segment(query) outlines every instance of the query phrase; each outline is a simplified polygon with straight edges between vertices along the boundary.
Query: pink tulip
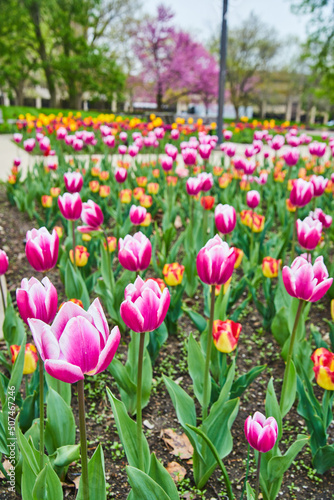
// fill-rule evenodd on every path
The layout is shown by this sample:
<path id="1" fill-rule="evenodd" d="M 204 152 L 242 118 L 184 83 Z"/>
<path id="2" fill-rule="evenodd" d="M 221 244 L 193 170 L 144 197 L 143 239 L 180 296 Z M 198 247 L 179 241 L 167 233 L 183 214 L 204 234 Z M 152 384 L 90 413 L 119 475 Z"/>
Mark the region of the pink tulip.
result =
<path id="1" fill-rule="evenodd" d="M 175 161 L 177 157 L 178 151 L 177 147 L 171 144 L 166 144 L 165 148 L 165 152 L 168 156 L 172 158 L 173 161 Z"/>
<path id="2" fill-rule="evenodd" d="M 128 147 L 128 154 L 132 157 L 136 157 L 139 152 L 139 147 L 138 149 L 137 145 L 133 144 Z"/>
<path id="3" fill-rule="evenodd" d="M 57 140 L 64 140 L 68 133 L 65 127 L 59 127 L 57 130 L 56 134 Z"/>
<path id="4" fill-rule="evenodd" d="M 44 136 L 40 141 L 39 144 L 40 150 L 45 152 L 46 151 L 50 149 L 50 141 L 49 137 Z"/>
<path id="5" fill-rule="evenodd" d="M 179 139 L 180 132 L 178 131 L 180 130 L 174 129 L 171 132 L 171 138 L 175 140 Z"/>
<path id="6" fill-rule="evenodd" d="M 210 144 L 200 144 L 198 151 L 200 155 L 203 160 L 208 160 L 210 156 L 212 149 Z"/>
<path id="7" fill-rule="evenodd" d="M 196 159 L 197 153 L 195 149 L 188 147 L 182 150 L 182 154 L 183 160 L 186 165 L 193 165 L 196 163 Z"/>
<path id="8" fill-rule="evenodd" d="M 104 221 L 104 217 L 101 209 L 93 200 L 87 200 L 89 201 L 83 204 L 82 209 L 81 218 L 85 224 L 85 226 L 79 226 L 78 229 L 81 232 L 85 233 L 95 231 L 100 231 L 100 227 Z"/>
<path id="9" fill-rule="evenodd" d="M 253 140 L 253 147 L 255 151 L 255 154 L 259 154 L 257 153 L 261 152 L 262 148 L 263 148 L 263 144 L 262 140 Z"/>
<path id="10" fill-rule="evenodd" d="M 229 140 L 231 139 L 233 134 L 232 132 L 228 130 L 224 130 L 223 132 L 223 136 L 225 140 Z"/>
<path id="11" fill-rule="evenodd" d="M 9 261 L 6 253 L 4 250 L 0 250 L 0 276 L 5 274 L 7 272 L 9 264 Z"/>
<path id="12" fill-rule="evenodd" d="M 33 152 L 31 151 L 35 148 L 36 142 L 34 138 L 30 138 L 30 139 L 25 140 L 23 144 L 24 144 L 24 148 L 26 152 Z"/>
<path id="13" fill-rule="evenodd" d="M 186 188 L 188 195 L 193 196 L 197 196 L 198 194 L 201 190 L 202 183 L 201 180 L 196 177 L 191 177 L 187 179 L 186 184 Z"/>
<path id="14" fill-rule="evenodd" d="M 244 430 L 246 438 L 251 447 L 260 452 L 265 453 L 271 450 L 274 446 L 276 442 L 278 434 L 278 428 L 277 423 L 274 417 L 270 417 L 266 419 L 264 415 L 259 412 L 255 412 L 253 417 L 249 416 L 246 420 L 244 426 Z"/>
<path id="15" fill-rule="evenodd" d="M 251 175 L 255 172 L 256 168 L 256 164 L 254 162 L 246 160 L 244 164 L 243 170 L 246 175 Z"/>
<path id="16" fill-rule="evenodd" d="M 145 270 L 149 265 L 151 260 L 152 250 L 151 242 L 143 233 L 139 231 L 132 236 L 128 234 L 124 239 L 120 238 L 118 243 L 119 251 L 118 257 L 120 263 L 125 269 L 136 272 L 141 270 Z"/>
<path id="17" fill-rule="evenodd" d="M 201 280 L 205 283 L 211 285 L 221 285 L 227 282 L 232 275 L 236 258 L 234 249 L 229 247 L 227 243 L 222 241 L 220 237 L 217 234 L 214 238 L 210 239 L 202 249 L 198 252 L 196 263 L 198 274 Z"/>
<path id="18" fill-rule="evenodd" d="M 22 141 L 23 135 L 20 133 L 14 133 L 13 136 L 14 143 L 15 141 L 17 144 L 21 142 Z"/>
<path id="19" fill-rule="evenodd" d="M 27 323 L 29 318 L 33 318 L 38 319 L 48 324 L 52 322 L 56 315 L 58 307 L 58 299 L 57 290 L 47 277 L 44 277 L 41 282 L 33 277 L 29 281 L 25 277 L 21 282 L 21 288 L 16 289 L 16 299 L 19 312 L 24 322 Z"/>
<path id="20" fill-rule="evenodd" d="M 113 148 L 115 145 L 115 137 L 113 135 L 109 135 L 105 137 L 104 137 L 103 141 L 109 148 Z"/>
<path id="21" fill-rule="evenodd" d="M 141 206 L 132 205 L 130 209 L 129 215 L 131 223 L 135 225 L 140 225 L 145 220 L 147 212 L 146 208 L 145 208 Z"/>
<path id="22" fill-rule="evenodd" d="M 169 156 L 163 156 L 160 161 L 161 161 L 161 165 L 163 170 L 167 172 L 168 171 L 172 170 L 173 166 L 173 158 Z"/>
<path id="23" fill-rule="evenodd" d="M 73 145 L 73 143 L 75 136 L 73 135 L 67 135 L 65 138 L 65 144 L 68 145 Z"/>
<path id="24" fill-rule="evenodd" d="M 58 205 L 61 213 L 65 219 L 73 221 L 77 220 L 81 217 L 82 207 L 82 201 L 79 193 L 66 193 L 62 196 L 58 196 Z"/>
<path id="25" fill-rule="evenodd" d="M 303 221 L 299 219 L 296 221 L 297 235 L 299 244 L 304 248 L 309 251 L 314 250 L 319 243 L 321 239 L 322 231 L 322 224 L 319 220 L 315 220 L 310 217 L 306 217 Z"/>
<path id="26" fill-rule="evenodd" d="M 124 145 L 119 145 L 118 148 L 118 153 L 121 155 L 125 155 L 127 151 L 127 147 Z"/>
<path id="27" fill-rule="evenodd" d="M 115 180 L 119 183 L 123 183 L 127 179 L 127 175 L 128 175 L 127 169 L 120 167 L 121 168 L 117 168 L 115 172 Z"/>
<path id="28" fill-rule="evenodd" d="M 273 150 L 278 151 L 284 145 L 285 141 L 285 140 L 284 136 L 280 135 L 275 135 L 271 141 L 270 145 Z"/>
<path id="29" fill-rule="evenodd" d="M 176 167 L 175 172 L 180 178 L 184 178 L 188 177 L 189 173 L 189 170 L 181 165 L 180 165 Z"/>
<path id="30" fill-rule="evenodd" d="M 149 332 L 155 330 L 163 323 L 169 307 L 170 301 L 170 293 L 166 286 L 162 292 L 156 281 L 149 279 L 145 282 L 138 276 L 134 284 L 129 284 L 125 289 L 125 298 L 120 307 L 120 314 L 125 324 L 132 330 L 138 333 Z"/>
<path id="31" fill-rule="evenodd" d="M 260 196 L 259 192 L 255 190 L 252 190 L 248 192 L 247 191 L 246 200 L 248 207 L 252 208 L 253 209 L 257 207 L 259 205 L 260 201 Z"/>
<path id="32" fill-rule="evenodd" d="M 110 127 L 105 125 L 101 125 L 100 128 L 100 130 L 102 137 L 106 137 L 110 135 L 111 135 L 111 129 Z"/>
<path id="33" fill-rule="evenodd" d="M 232 232 L 236 225 L 236 212 L 233 206 L 227 204 L 223 205 L 222 204 L 218 204 L 215 209 L 215 223 L 218 230 L 219 231 L 224 234 L 228 234 Z"/>
<path id="34" fill-rule="evenodd" d="M 296 165 L 298 163 L 299 157 L 299 150 L 296 148 L 290 148 L 284 152 L 283 157 L 287 165 L 291 167 Z"/>
<path id="35" fill-rule="evenodd" d="M 26 237 L 26 246 L 25 248 L 27 260 L 34 269 L 39 272 L 43 272 L 48 271 L 56 266 L 58 258 L 59 244 L 59 236 L 54 228 L 51 235 L 45 226 L 39 229 L 33 229 L 27 232 Z"/>
<path id="36" fill-rule="evenodd" d="M 234 160 L 234 165 L 236 170 L 244 170 L 246 166 L 247 162 L 248 161 L 244 158 L 240 157 L 236 157 Z"/>
<path id="37" fill-rule="evenodd" d="M 313 142 L 309 144 L 309 150 L 310 154 L 315 156 L 320 157 L 324 156 L 324 155 L 326 151 L 326 143 L 321 143 L 317 141 L 313 141 Z"/>
<path id="38" fill-rule="evenodd" d="M 291 268 L 287 266 L 284 266 L 282 272 L 282 276 L 285 287 L 290 296 L 299 298 L 306 301 L 315 302 L 321 299 L 332 285 L 333 278 L 328 278 L 328 272 L 323 260 L 323 256 L 320 256 L 316 259 L 314 264 L 307 261 L 305 257 L 299 256 L 292 263 Z"/>
<path id="39" fill-rule="evenodd" d="M 321 208 L 317 208 L 313 211 L 315 212 L 310 212 L 309 216 L 313 219 L 315 220 L 319 220 L 322 224 L 324 228 L 328 228 L 331 226 L 332 222 L 332 218 L 331 216 L 324 213 Z"/>
<path id="40" fill-rule="evenodd" d="M 156 138 L 160 140 L 163 139 L 164 135 L 165 135 L 165 131 L 163 127 L 158 127 L 154 129 L 154 131 Z"/>
<path id="41" fill-rule="evenodd" d="M 312 175 L 310 179 L 311 184 L 312 183 L 314 190 L 314 196 L 317 197 L 321 196 L 324 192 L 328 184 L 328 179 L 327 179 L 320 175 L 319 176 L 315 175 Z"/>
<path id="42" fill-rule="evenodd" d="M 69 193 L 75 193 L 80 192 L 83 186 L 83 178 L 80 172 L 68 172 L 64 174 L 64 181 L 66 189 Z"/>
<path id="43" fill-rule="evenodd" d="M 209 173 L 203 172 L 197 176 L 197 179 L 201 182 L 201 186 L 200 190 L 204 192 L 206 192 L 210 190 L 213 186 L 213 177 L 211 173 Z"/>
<path id="44" fill-rule="evenodd" d="M 231 158 L 235 155 L 236 151 L 236 146 L 233 144 L 226 144 L 225 151 L 228 157 Z"/>
<path id="45" fill-rule="evenodd" d="M 95 375 L 107 369 L 114 356 L 120 341 L 120 333 L 117 326 L 109 333 L 108 323 L 98 298 L 96 298 L 89 308 L 87 312 L 81 307 L 71 301 L 64 304 L 56 316 L 51 326 L 38 319 L 28 319 L 28 323 L 34 339 L 35 344 L 44 363 L 46 372 L 56 379 L 69 383 L 73 383 L 84 379 L 84 375 Z"/>
<path id="46" fill-rule="evenodd" d="M 245 156 L 248 158 L 250 158 L 256 154 L 256 150 L 253 145 L 252 145 L 245 147 Z"/>
<path id="47" fill-rule="evenodd" d="M 126 132 L 122 131 L 119 135 L 120 140 L 123 142 L 127 141 L 127 139 L 128 137 Z"/>
<path id="48" fill-rule="evenodd" d="M 289 145 L 294 148 L 298 147 L 301 143 L 300 138 L 292 135 L 293 136 L 289 135 L 290 136 L 286 136 L 286 139 Z"/>
<path id="49" fill-rule="evenodd" d="M 310 182 L 303 180 L 305 179 L 297 178 L 293 184 L 292 189 L 290 193 L 290 200 L 293 205 L 298 207 L 302 207 L 308 204 L 311 200 L 313 196 L 314 192 L 313 184 Z"/>
<path id="50" fill-rule="evenodd" d="M 73 140 L 72 145 L 74 150 L 77 151 L 81 151 L 83 149 L 84 143 L 81 139 L 77 139 L 76 136 Z"/>
<path id="51" fill-rule="evenodd" d="M 14 158 L 13 162 L 16 167 L 20 166 L 21 164 L 21 159 L 17 157 L 15 158 Z"/>

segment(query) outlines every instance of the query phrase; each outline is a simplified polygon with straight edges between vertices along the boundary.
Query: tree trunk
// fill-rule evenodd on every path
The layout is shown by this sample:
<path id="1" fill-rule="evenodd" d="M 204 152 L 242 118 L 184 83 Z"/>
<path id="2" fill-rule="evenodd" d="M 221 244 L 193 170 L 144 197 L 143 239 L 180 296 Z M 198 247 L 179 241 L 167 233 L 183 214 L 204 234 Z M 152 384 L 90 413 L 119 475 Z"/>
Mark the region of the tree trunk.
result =
<path id="1" fill-rule="evenodd" d="M 38 1 L 32 1 L 28 9 L 34 28 L 35 35 L 37 40 L 38 52 L 41 59 L 47 84 L 48 89 L 50 94 L 50 107 L 56 107 L 56 89 L 54 73 L 47 54 L 46 48 L 45 41 L 43 37 L 41 28 L 40 11 L 40 2 Z"/>
<path id="2" fill-rule="evenodd" d="M 82 106 L 82 94 L 81 92 L 77 92 L 75 88 L 72 83 L 72 85 L 68 86 L 69 102 L 69 108 L 72 109 L 77 110 L 81 110 Z"/>
<path id="3" fill-rule="evenodd" d="M 162 101 L 163 97 L 162 90 L 162 86 L 161 82 L 158 82 L 158 86 L 156 98 L 157 106 L 157 110 L 160 111 L 162 110 Z"/>
<path id="4" fill-rule="evenodd" d="M 23 106 L 24 96 L 24 81 L 21 81 L 15 88 L 15 93 L 16 97 L 15 100 L 15 104 L 18 106 Z"/>

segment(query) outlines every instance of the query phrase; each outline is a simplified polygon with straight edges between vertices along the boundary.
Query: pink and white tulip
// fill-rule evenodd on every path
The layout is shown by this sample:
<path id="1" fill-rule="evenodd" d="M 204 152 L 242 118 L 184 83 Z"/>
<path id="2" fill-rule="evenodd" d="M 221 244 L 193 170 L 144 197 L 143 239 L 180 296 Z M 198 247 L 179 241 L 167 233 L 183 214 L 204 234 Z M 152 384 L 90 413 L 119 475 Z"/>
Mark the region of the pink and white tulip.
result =
<path id="1" fill-rule="evenodd" d="M 82 204 L 82 209 L 81 218 L 85 224 L 85 226 L 79 226 L 78 229 L 80 232 L 87 233 L 85 232 L 99 231 L 102 224 L 104 220 L 104 217 L 101 209 L 93 200 L 88 200 L 88 202 Z"/>
<path id="2" fill-rule="evenodd" d="M 82 209 L 82 201 L 79 193 L 66 193 L 62 196 L 58 196 L 58 205 L 61 213 L 65 219 L 73 221 L 77 220 L 81 217 Z"/>
<path id="3" fill-rule="evenodd" d="M 287 266 L 284 266 L 282 272 L 282 276 L 285 287 L 289 295 L 306 301 L 315 302 L 321 299 L 332 285 L 333 279 L 328 277 L 329 275 L 326 267 L 323 261 L 323 256 L 318 257 L 313 265 L 303 256 L 299 256 L 292 263 L 291 268 Z"/>
<path id="4" fill-rule="evenodd" d="M 309 251 L 314 250 L 319 243 L 321 239 L 322 231 L 322 224 L 319 220 L 315 220 L 310 217 L 306 217 L 303 221 L 299 219 L 296 222 L 297 236 L 299 244 L 305 249 Z"/>
<path id="5" fill-rule="evenodd" d="M 134 284 L 129 284 L 125 289 L 125 298 L 120 307 L 120 314 L 125 324 L 132 330 L 138 333 L 149 332 L 158 328 L 164 320 L 170 304 L 170 293 L 166 286 L 162 292 L 156 281 L 149 279 L 145 282 L 138 276 Z"/>
<path id="6" fill-rule="evenodd" d="M 224 284 L 229 280 L 233 273 L 236 256 L 233 248 L 230 248 L 228 244 L 222 241 L 220 237 L 217 234 L 214 238 L 210 239 L 202 249 L 198 253 L 196 261 L 197 271 L 200 278 L 204 283 L 211 285 L 220 285 Z"/>
<path id="7" fill-rule="evenodd" d="M 44 277 L 41 282 L 33 277 L 29 281 L 25 277 L 21 282 L 21 288 L 16 289 L 16 297 L 18 309 L 21 317 L 25 323 L 28 323 L 28 319 L 31 318 L 38 319 L 48 324 L 50 324 L 56 316 L 58 308 L 58 297 L 56 288 L 47 277 Z"/>
<path id="8" fill-rule="evenodd" d="M 118 245 L 119 251 L 118 256 L 120 264 L 126 269 L 134 272 L 145 270 L 150 264 L 152 253 L 152 246 L 150 241 L 143 233 L 139 231 L 132 236 L 128 234 L 124 239 L 120 238 Z"/>
<path id="9" fill-rule="evenodd" d="M 50 234 L 46 227 L 42 227 L 37 230 L 35 228 L 27 232 L 26 237 L 26 245 L 25 250 L 27 259 L 31 266 L 38 272 L 43 272 L 48 271 L 56 266 L 58 258 L 59 246 L 59 236 L 54 228 L 51 234 Z"/>
<path id="10" fill-rule="evenodd" d="M 218 204 L 215 209 L 215 223 L 218 230 L 219 231 L 224 234 L 228 234 L 232 232 L 236 225 L 236 212 L 233 206 L 227 204 L 223 205 L 222 204 Z"/>
<path id="11" fill-rule="evenodd" d="M 64 181 L 66 189 L 69 193 L 75 193 L 80 192 L 83 186 L 83 178 L 80 172 L 68 172 L 64 174 Z"/>
<path id="12" fill-rule="evenodd" d="M 145 220 L 147 212 L 146 208 L 141 206 L 132 205 L 130 209 L 129 215 L 131 223 L 135 225 L 140 225 Z"/>
<path id="13" fill-rule="evenodd" d="M 255 412 L 254 416 L 249 416 L 246 420 L 244 426 L 244 430 L 246 438 L 251 447 L 260 452 L 265 453 L 271 450 L 274 446 L 276 442 L 278 435 L 278 428 L 277 423 L 274 417 L 266 418 L 263 414 L 259 412 Z"/>
<path id="14" fill-rule="evenodd" d="M 28 319 L 28 323 L 34 339 L 35 344 L 44 363 L 46 372 L 56 379 L 69 383 L 73 383 L 84 379 L 84 375 L 95 375 L 107 369 L 115 354 L 120 340 L 120 333 L 117 326 L 112 329 L 110 335 L 107 321 L 99 299 L 95 299 L 89 308 L 87 312 L 81 307 L 71 301 L 64 304 L 56 316 L 51 326 L 38 319 Z"/>

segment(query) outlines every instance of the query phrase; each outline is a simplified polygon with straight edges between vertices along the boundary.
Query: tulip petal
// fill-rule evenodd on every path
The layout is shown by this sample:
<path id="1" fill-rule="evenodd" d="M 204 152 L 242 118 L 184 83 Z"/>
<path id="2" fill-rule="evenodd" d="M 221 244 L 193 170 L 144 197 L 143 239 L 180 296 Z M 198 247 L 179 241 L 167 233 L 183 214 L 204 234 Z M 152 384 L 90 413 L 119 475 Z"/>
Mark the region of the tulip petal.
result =
<path id="1" fill-rule="evenodd" d="M 76 317 L 80 316 L 87 319 L 91 324 L 93 321 L 92 316 L 81 307 L 73 302 L 69 301 L 64 304 L 61 308 L 56 316 L 52 325 L 52 328 L 57 339 L 59 340 L 66 326 L 70 319 Z"/>
<path id="2" fill-rule="evenodd" d="M 311 298 L 308 300 L 311 302 L 315 302 L 321 299 L 327 292 L 331 286 L 333 281 L 333 278 L 329 278 L 316 285 L 314 289 Z"/>
<path id="3" fill-rule="evenodd" d="M 282 277 L 286 290 L 290 296 L 295 297 L 296 297 L 295 284 L 295 280 L 292 271 L 288 266 L 284 266 L 282 272 Z"/>
<path id="4" fill-rule="evenodd" d="M 113 359 L 119 344 L 121 336 L 119 329 L 116 325 L 110 333 L 105 346 L 100 354 L 97 366 L 96 367 L 94 373 L 97 374 L 103 371 L 108 368 Z"/>
<path id="5" fill-rule="evenodd" d="M 100 351 L 100 335 L 97 329 L 88 320 L 82 316 L 80 317 L 72 317 L 68 322 L 59 340 L 59 344 L 62 354 L 67 361 L 72 364 L 80 367 L 83 373 L 87 373 L 90 372 L 96 368 L 99 359 Z"/>
<path id="6" fill-rule="evenodd" d="M 84 380 L 84 375 L 82 371 L 79 366 L 73 365 L 64 360 L 46 360 L 45 365 L 45 369 L 48 374 L 57 379 L 67 383 L 74 383 L 80 380 Z"/>
<path id="7" fill-rule="evenodd" d="M 258 437 L 258 451 L 265 453 L 271 450 L 275 444 L 277 438 L 277 434 L 271 425 L 266 425 L 261 431 Z"/>
<path id="8" fill-rule="evenodd" d="M 125 324 L 132 330 L 138 333 L 145 331 L 143 328 L 144 326 L 144 318 L 141 313 L 136 306 L 130 299 L 127 299 L 121 303 L 120 310 L 120 314 Z"/>
<path id="9" fill-rule="evenodd" d="M 100 302 L 97 297 L 90 306 L 87 312 L 92 316 L 94 325 L 101 335 L 103 339 L 103 345 L 101 345 L 101 349 L 103 349 L 106 342 L 107 342 L 109 334 L 109 330 L 107 321 L 102 307 Z"/>
<path id="10" fill-rule="evenodd" d="M 34 339 L 37 348 L 43 361 L 50 358 L 53 359 L 58 359 L 60 355 L 60 351 L 58 343 L 56 338 L 50 326 L 38 319 L 28 319 L 28 323 Z"/>

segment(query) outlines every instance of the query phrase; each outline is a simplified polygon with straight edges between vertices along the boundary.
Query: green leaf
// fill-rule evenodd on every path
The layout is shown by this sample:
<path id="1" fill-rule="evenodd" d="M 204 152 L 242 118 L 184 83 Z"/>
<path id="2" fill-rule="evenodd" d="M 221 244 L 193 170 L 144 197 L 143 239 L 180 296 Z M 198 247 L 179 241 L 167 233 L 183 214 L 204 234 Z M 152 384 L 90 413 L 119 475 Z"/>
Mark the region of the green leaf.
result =
<path id="1" fill-rule="evenodd" d="M 157 329 L 149 333 L 150 340 L 147 348 L 153 365 L 155 361 L 159 354 L 159 352 L 163 344 L 164 344 L 168 337 L 168 333 L 167 328 L 165 322 L 163 322 Z"/>
<path id="2" fill-rule="evenodd" d="M 178 420 L 182 427 L 186 428 L 186 424 L 188 423 L 196 427 L 196 414 L 195 405 L 193 399 L 177 384 L 169 378 L 163 375 L 164 382 L 171 398 L 177 415 Z"/>
<path id="3" fill-rule="evenodd" d="M 133 497 L 136 500 L 171 500 L 171 499 L 160 486 L 155 481 L 142 471 L 138 469 L 131 466 L 127 466 L 126 469 L 131 487 L 133 488 Z"/>
<path id="4" fill-rule="evenodd" d="M 326 445 L 318 449 L 314 457 L 313 456 L 312 464 L 319 474 L 324 474 L 328 470 L 334 466 L 334 445 Z"/>
<path id="5" fill-rule="evenodd" d="M 65 292 L 68 299 L 76 298 L 82 301 L 84 308 L 87 310 L 90 304 L 89 295 L 85 283 L 79 270 L 75 271 L 69 258 L 65 269 Z"/>
<path id="6" fill-rule="evenodd" d="M 171 476 L 162 464 L 157 460 L 156 455 L 152 452 L 151 457 L 150 469 L 148 475 L 164 490 L 171 500 L 179 500 L 179 497 L 176 486 Z"/>
<path id="7" fill-rule="evenodd" d="M 256 500 L 255 496 L 255 492 L 251 486 L 250 485 L 248 481 L 246 484 L 246 488 L 247 500 Z"/>
<path id="8" fill-rule="evenodd" d="M 63 493 L 61 484 L 60 480 L 57 475 L 49 464 L 46 464 L 42 471 L 38 475 L 36 479 L 35 485 L 32 492 L 33 500 L 63 500 Z"/>
<path id="9" fill-rule="evenodd" d="M 192 334 L 190 334 L 188 342 L 188 365 L 189 373 L 193 381 L 193 386 L 195 395 L 201 406 L 203 406 L 204 378 L 205 366 L 205 361 L 203 353 L 199 344 L 194 338 Z M 208 386 L 207 390 L 208 396 L 208 401 L 210 400 L 211 388 L 211 376 L 208 379 Z"/>
<path id="10" fill-rule="evenodd" d="M 138 455 L 137 434 L 137 424 L 129 416 L 123 403 L 115 398 L 108 387 L 107 389 L 107 393 L 112 409 L 113 413 L 119 436 L 121 441 L 129 463 L 131 466 L 135 467 L 139 465 Z M 142 439 L 144 463 L 145 470 L 148 471 L 150 462 L 150 454 L 148 444 L 144 434 L 142 434 Z"/>
<path id="11" fill-rule="evenodd" d="M 194 311 L 184 304 L 182 306 L 182 310 L 186 313 L 193 322 L 198 331 L 201 333 L 207 328 L 207 320 L 200 314 Z"/>
<path id="12" fill-rule="evenodd" d="M 276 396 L 273 383 L 273 378 L 271 378 L 268 385 L 267 390 L 265 404 L 266 416 L 268 419 L 271 415 L 276 419 L 278 426 L 278 437 L 277 441 L 280 441 L 282 434 L 282 417 L 279 405 Z"/>
<path id="13" fill-rule="evenodd" d="M 89 500 L 106 500 L 106 487 L 105 472 L 103 451 L 101 445 L 99 444 L 88 464 L 89 495 Z M 82 482 L 80 478 L 79 488 L 76 500 L 83 500 L 83 491 Z"/>
<path id="14" fill-rule="evenodd" d="M 8 388 L 13 387 L 14 387 L 15 396 L 16 395 L 17 395 L 19 391 L 23 375 L 23 371 L 25 354 L 26 339 L 26 335 L 24 334 L 21 344 L 20 351 L 14 364 L 11 375 L 8 385 Z"/>
<path id="15" fill-rule="evenodd" d="M 20 412 L 19 419 L 20 427 L 23 432 L 25 432 L 30 428 L 32 424 L 34 419 L 38 417 L 37 406 L 38 394 L 35 390 L 34 393 L 25 398 Z"/>
<path id="16" fill-rule="evenodd" d="M 25 327 L 23 322 L 16 312 L 12 303 L 10 292 L 7 292 L 7 304 L 3 326 L 3 333 L 8 347 L 8 349 L 10 345 L 21 345 L 22 342 L 25 335 Z"/>
<path id="17" fill-rule="evenodd" d="M 54 466 L 61 467 L 65 467 L 71 464 L 71 463 L 80 459 L 80 444 L 75 445 L 69 445 L 58 448 L 54 454 L 50 456 L 50 460 L 52 460 Z"/>
<path id="18" fill-rule="evenodd" d="M 47 419 L 45 427 L 45 444 L 49 454 L 53 454 L 57 449 L 63 446 L 75 444 L 75 421 L 71 407 L 67 405 L 63 398 L 55 391 L 50 386 L 47 398 Z"/>
<path id="19" fill-rule="evenodd" d="M 268 476 L 270 483 L 281 478 L 290 466 L 297 455 L 309 440 L 309 437 L 304 435 L 298 435 L 296 440 L 289 448 L 286 453 L 282 456 L 275 456 L 271 458 L 268 464 Z"/>
<path id="20" fill-rule="evenodd" d="M 235 381 L 234 381 L 231 389 L 231 393 L 230 398 L 233 399 L 242 395 L 242 394 L 253 381 L 266 369 L 267 365 L 254 366 L 250 371 L 245 374 L 241 376 Z"/>
<path id="21" fill-rule="evenodd" d="M 291 361 L 289 369 L 289 373 L 287 375 L 287 387 L 286 396 L 284 400 L 284 405 L 281 411 L 282 418 L 286 417 L 285 416 L 289 411 L 295 402 L 296 396 L 297 378 L 295 366 L 292 360 Z"/>
<path id="22" fill-rule="evenodd" d="M 272 322 L 271 329 L 274 337 L 281 347 L 282 347 L 289 337 L 288 313 L 288 309 L 285 307 L 281 307 L 276 314 Z"/>
<path id="23" fill-rule="evenodd" d="M 71 404 L 71 384 L 63 382 L 57 379 L 56 379 L 46 372 L 45 371 L 45 376 L 48 386 L 49 387 L 50 387 L 58 393 L 70 407 Z"/>

